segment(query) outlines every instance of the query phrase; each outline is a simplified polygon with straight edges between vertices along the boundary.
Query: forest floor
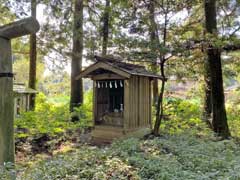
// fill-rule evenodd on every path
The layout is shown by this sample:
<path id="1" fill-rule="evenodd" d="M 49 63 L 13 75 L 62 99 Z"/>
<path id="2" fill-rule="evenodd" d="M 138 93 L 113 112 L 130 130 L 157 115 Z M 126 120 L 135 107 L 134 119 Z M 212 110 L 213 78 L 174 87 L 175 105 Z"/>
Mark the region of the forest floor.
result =
<path id="1" fill-rule="evenodd" d="M 89 144 L 91 139 L 90 129 L 86 129 L 84 132 L 80 129 L 75 129 L 75 130 L 62 133 L 59 134 L 54 136 L 50 136 L 47 134 L 43 134 L 38 137 L 18 138 L 15 144 L 16 154 L 16 163 L 23 166 L 28 166 L 28 165 L 33 163 L 37 160 L 41 159 L 48 159 L 59 153 L 68 151 L 74 149 L 83 144 Z"/>
<path id="2" fill-rule="evenodd" d="M 167 98 L 165 104 L 165 112 L 166 116 L 161 125 L 161 136 L 157 137 L 150 136 L 139 139 L 130 138 L 130 139 L 116 141 L 111 144 L 100 147 L 89 144 L 91 127 L 90 106 L 79 110 L 82 118 L 81 122 L 73 123 L 69 121 L 70 114 L 66 105 L 58 106 L 41 101 L 34 112 L 27 112 L 20 118 L 15 121 L 16 149 L 16 168 L 14 169 L 11 164 L 7 164 L 0 169 L 0 180 L 12 180 L 17 174 L 17 180 L 77 180 L 81 179 L 98 180 L 111 180 L 126 179 L 135 180 L 139 179 L 154 180 L 170 180 L 174 179 L 181 180 L 185 179 L 202 180 L 210 180 L 214 179 L 219 180 L 240 180 L 240 140 L 236 137 L 240 137 L 239 105 L 227 105 L 229 123 L 229 127 L 234 138 L 227 140 L 221 140 L 215 137 L 211 130 L 206 127 L 206 124 L 201 121 L 201 114 L 199 102 L 195 100 L 185 100 L 174 98 Z"/>
<path id="3" fill-rule="evenodd" d="M 145 179 L 161 180 L 164 179 L 184 179 L 207 179 L 231 179 L 236 180 L 240 179 L 240 148 L 239 141 L 234 138 L 227 140 L 218 140 L 211 132 L 199 130 L 193 131 L 192 129 L 184 132 L 172 135 L 165 133 L 158 137 L 149 136 L 142 139 L 138 139 L 132 138 L 115 142 L 111 145 L 99 147 L 90 145 L 82 142 L 76 132 L 72 134 L 71 138 L 67 139 L 47 152 L 38 152 L 38 154 L 32 153 L 31 159 L 22 159 L 17 156 L 18 160 L 17 164 L 18 176 L 18 180 L 36 180 L 59 179 L 64 180 L 95 179 L 132 179 L 130 180 Z"/>

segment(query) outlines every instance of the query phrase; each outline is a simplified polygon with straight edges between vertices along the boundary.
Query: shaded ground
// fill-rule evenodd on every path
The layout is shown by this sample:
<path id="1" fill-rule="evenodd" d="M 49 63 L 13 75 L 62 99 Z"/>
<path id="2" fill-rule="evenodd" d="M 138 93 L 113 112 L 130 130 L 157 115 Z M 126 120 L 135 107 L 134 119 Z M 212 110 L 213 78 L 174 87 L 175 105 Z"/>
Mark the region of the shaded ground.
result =
<path id="1" fill-rule="evenodd" d="M 157 138 L 149 137 L 146 139 L 128 139 L 124 141 L 118 141 L 109 146 L 99 148 L 94 146 L 85 145 L 69 147 L 65 146 L 53 156 L 49 158 L 45 158 L 36 162 L 27 168 L 19 167 L 18 180 L 51 180 L 55 179 L 68 180 L 91 179 L 129 179 L 133 180 L 140 179 L 152 179 L 156 180 L 169 179 L 169 180 L 176 179 L 180 180 L 191 179 L 210 179 L 231 179 L 235 180 L 240 179 L 240 148 L 238 143 L 234 139 L 230 140 L 218 141 L 210 132 L 200 131 L 188 131 L 182 133 L 171 135 L 164 134 Z"/>
<path id="2" fill-rule="evenodd" d="M 40 134 L 36 137 L 21 138 L 17 138 L 15 143 L 16 151 L 16 163 L 24 166 L 35 161 L 40 158 L 50 158 L 52 157 L 59 152 L 64 152 L 70 150 L 68 149 L 73 149 L 81 145 L 82 144 L 90 143 L 91 137 L 90 133 L 90 129 L 86 129 L 83 133 L 83 130 L 79 129 L 72 131 L 68 131 L 65 133 L 61 133 L 57 135 L 53 136 L 49 136 L 48 134 Z"/>
<path id="3" fill-rule="evenodd" d="M 37 147 L 31 148 L 35 150 L 42 147 L 47 147 L 47 151 L 40 153 L 36 151 L 31 152 L 25 151 L 23 159 L 18 161 L 17 172 L 18 176 L 18 180 L 48 180 L 58 179 L 64 180 L 95 179 L 133 179 L 147 179 L 160 180 L 165 179 L 170 180 L 174 179 L 181 180 L 190 179 L 213 180 L 211 179 L 223 180 L 227 179 L 232 180 L 236 180 L 240 179 L 240 150 L 239 141 L 235 139 L 220 141 L 216 138 L 213 135 L 199 119 L 188 117 L 196 116 L 193 112 L 197 111 L 197 107 L 184 102 L 176 103 L 177 112 L 175 106 L 169 106 L 170 120 L 165 120 L 161 126 L 162 134 L 160 137 L 154 138 L 150 136 L 145 139 L 130 139 L 123 141 L 116 142 L 110 146 L 101 147 L 101 148 L 82 143 L 81 138 L 86 139 L 87 135 L 81 131 L 69 132 L 65 135 L 61 135 L 57 138 L 43 142 L 49 138 L 44 137 L 37 139 L 40 142 Z M 240 126 L 234 121 L 228 122 L 236 127 Z M 171 108 L 175 112 L 171 116 Z"/>

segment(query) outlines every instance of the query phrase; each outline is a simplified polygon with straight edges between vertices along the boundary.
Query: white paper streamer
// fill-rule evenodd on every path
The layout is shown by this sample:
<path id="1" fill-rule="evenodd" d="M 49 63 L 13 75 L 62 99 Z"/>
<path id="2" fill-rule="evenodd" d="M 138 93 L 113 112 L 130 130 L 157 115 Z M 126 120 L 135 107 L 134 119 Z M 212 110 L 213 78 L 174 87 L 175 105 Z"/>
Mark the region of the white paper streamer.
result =
<path id="1" fill-rule="evenodd" d="M 99 81 L 98 84 L 98 88 L 100 88 L 101 87 Z"/>
<path id="2" fill-rule="evenodd" d="M 111 81 L 109 85 L 110 87 L 111 89 L 112 87 L 112 83 Z"/>
<path id="3" fill-rule="evenodd" d="M 121 80 L 120 82 L 120 86 L 123 87 L 123 84 Z"/>
<path id="4" fill-rule="evenodd" d="M 105 84 L 106 89 L 108 86 L 106 81 Z"/>
<path id="5" fill-rule="evenodd" d="M 117 88 L 117 81 L 115 81 L 115 88 Z"/>

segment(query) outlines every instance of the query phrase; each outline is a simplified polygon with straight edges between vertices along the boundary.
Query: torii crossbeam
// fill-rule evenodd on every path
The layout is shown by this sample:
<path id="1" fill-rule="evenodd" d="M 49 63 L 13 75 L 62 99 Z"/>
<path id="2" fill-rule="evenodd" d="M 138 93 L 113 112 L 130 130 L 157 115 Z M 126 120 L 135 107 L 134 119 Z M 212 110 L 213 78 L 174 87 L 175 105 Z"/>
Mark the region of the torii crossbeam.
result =
<path id="1" fill-rule="evenodd" d="M 10 162 L 14 163 L 14 156 L 15 152 L 14 143 L 14 113 L 13 90 L 13 81 L 12 62 L 11 39 L 34 33 L 38 31 L 40 27 L 38 21 L 31 17 L 25 19 L 8 24 L 0 27 L 0 166 L 5 162 Z"/>

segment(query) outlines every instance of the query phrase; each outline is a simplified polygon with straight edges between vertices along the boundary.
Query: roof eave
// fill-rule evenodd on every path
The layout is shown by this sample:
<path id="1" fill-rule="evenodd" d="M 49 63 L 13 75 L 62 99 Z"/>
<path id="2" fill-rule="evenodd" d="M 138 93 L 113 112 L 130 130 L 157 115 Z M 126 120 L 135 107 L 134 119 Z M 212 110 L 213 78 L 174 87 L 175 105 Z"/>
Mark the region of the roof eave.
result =
<path id="1" fill-rule="evenodd" d="M 77 80 L 81 78 L 88 77 L 92 76 L 90 75 L 89 74 L 97 69 L 101 69 L 100 68 L 111 71 L 121 76 L 126 78 L 130 78 L 131 74 L 129 72 L 125 71 L 124 70 L 111 65 L 108 63 L 102 62 L 98 62 L 90 66 L 81 72 L 75 79 Z"/>

